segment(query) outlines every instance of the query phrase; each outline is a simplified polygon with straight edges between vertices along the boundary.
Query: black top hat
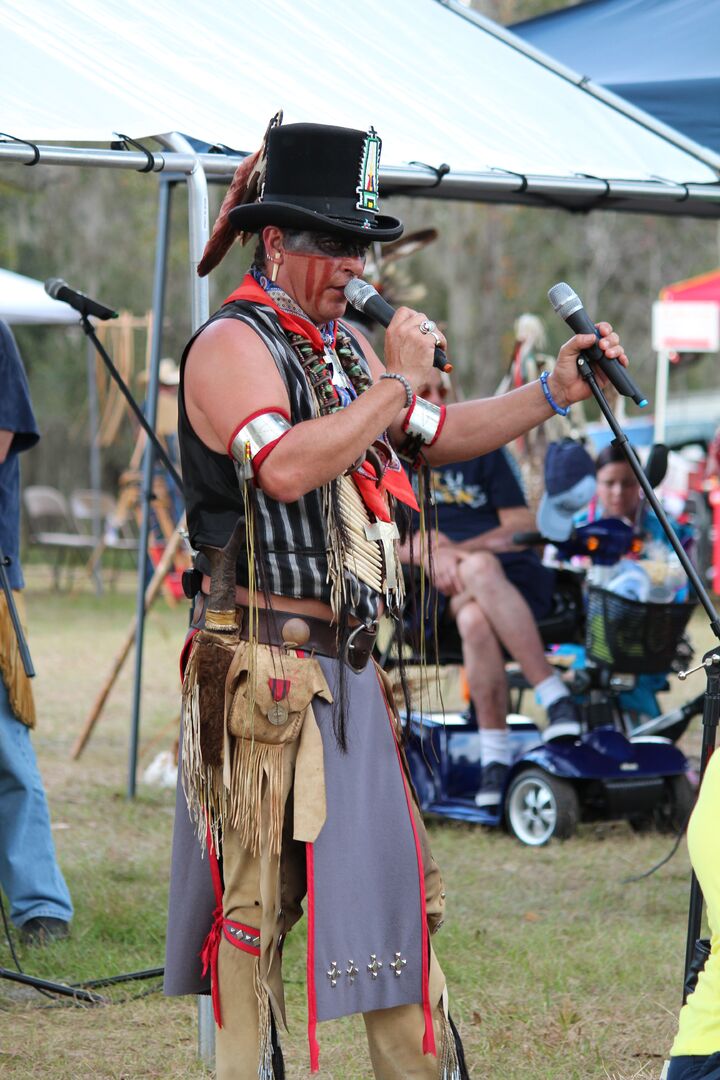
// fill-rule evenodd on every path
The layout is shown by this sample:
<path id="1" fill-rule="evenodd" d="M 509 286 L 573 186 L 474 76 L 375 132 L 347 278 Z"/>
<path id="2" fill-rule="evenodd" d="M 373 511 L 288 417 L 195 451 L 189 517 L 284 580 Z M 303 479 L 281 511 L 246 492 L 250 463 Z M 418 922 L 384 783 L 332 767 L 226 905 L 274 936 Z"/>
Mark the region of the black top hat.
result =
<path id="1" fill-rule="evenodd" d="M 372 127 L 368 132 L 332 126 L 311 124 L 294 124 L 272 128 L 268 134 L 265 180 L 259 201 L 240 205 L 230 211 L 229 218 L 236 231 L 258 232 L 267 225 L 365 237 L 370 241 L 389 241 L 401 236 L 403 226 L 399 219 L 378 213 L 378 177 L 381 140 Z"/>

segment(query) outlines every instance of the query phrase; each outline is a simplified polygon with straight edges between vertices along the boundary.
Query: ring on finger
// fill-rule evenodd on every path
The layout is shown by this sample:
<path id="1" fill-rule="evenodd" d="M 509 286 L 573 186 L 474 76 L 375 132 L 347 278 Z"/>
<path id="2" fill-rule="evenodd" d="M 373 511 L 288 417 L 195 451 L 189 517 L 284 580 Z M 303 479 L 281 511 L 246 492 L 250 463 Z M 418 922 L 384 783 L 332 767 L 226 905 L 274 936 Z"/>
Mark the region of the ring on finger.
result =
<path id="1" fill-rule="evenodd" d="M 436 329 L 436 323 L 431 320 L 425 319 L 419 324 L 419 328 L 420 332 L 424 334 L 433 333 Z"/>

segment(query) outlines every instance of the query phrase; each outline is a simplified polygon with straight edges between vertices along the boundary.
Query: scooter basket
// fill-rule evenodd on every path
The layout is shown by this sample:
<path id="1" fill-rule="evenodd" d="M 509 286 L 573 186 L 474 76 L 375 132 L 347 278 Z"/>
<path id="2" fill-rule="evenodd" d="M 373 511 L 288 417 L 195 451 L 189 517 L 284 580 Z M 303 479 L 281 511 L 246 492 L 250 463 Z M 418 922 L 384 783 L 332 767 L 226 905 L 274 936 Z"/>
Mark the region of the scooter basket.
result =
<path id="1" fill-rule="evenodd" d="M 595 586 L 589 586 L 586 631 L 586 650 L 589 658 L 620 673 L 641 674 L 665 673 L 670 669 L 681 637 L 695 606 L 694 602 L 678 603 L 651 603 L 634 601 Z"/>

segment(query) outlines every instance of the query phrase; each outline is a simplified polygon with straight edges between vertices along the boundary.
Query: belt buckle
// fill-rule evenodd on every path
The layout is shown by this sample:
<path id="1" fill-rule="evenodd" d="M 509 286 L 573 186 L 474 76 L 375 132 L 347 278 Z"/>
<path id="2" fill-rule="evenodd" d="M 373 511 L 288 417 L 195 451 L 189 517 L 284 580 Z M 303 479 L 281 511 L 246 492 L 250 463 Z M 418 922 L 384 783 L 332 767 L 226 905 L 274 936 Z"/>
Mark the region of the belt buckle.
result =
<path id="1" fill-rule="evenodd" d="M 367 650 L 364 661 L 359 666 L 352 662 L 352 654 L 355 647 L 355 639 L 361 632 L 365 632 L 375 637 L 377 633 L 377 623 L 367 624 L 360 623 L 347 638 L 344 648 L 344 660 L 354 673 L 361 673 L 365 668 L 372 649 L 372 644 Z"/>

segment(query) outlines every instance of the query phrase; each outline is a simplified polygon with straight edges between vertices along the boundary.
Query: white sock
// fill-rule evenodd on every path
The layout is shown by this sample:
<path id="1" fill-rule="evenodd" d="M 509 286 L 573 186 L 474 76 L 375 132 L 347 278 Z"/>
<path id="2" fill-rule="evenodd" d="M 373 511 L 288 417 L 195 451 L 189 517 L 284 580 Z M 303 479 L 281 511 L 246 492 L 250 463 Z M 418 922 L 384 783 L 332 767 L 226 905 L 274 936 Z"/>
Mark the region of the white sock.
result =
<path id="1" fill-rule="evenodd" d="M 557 701 L 563 697 L 569 696 L 569 690 L 565 684 L 557 673 L 553 673 L 534 687 L 534 691 L 537 702 L 542 708 L 546 710 Z"/>
<path id="2" fill-rule="evenodd" d="M 500 729 L 480 729 L 480 758 L 482 767 L 494 762 L 506 765 L 510 765 L 510 752 L 508 732 L 507 728 Z"/>

